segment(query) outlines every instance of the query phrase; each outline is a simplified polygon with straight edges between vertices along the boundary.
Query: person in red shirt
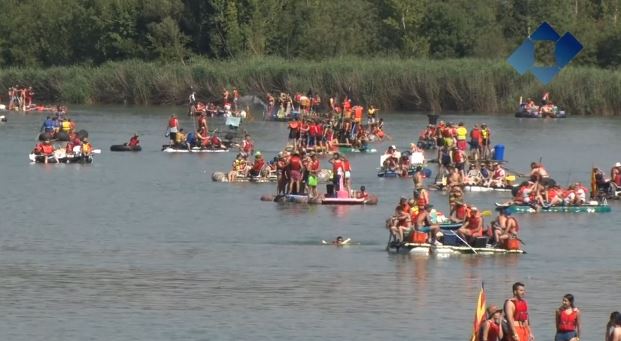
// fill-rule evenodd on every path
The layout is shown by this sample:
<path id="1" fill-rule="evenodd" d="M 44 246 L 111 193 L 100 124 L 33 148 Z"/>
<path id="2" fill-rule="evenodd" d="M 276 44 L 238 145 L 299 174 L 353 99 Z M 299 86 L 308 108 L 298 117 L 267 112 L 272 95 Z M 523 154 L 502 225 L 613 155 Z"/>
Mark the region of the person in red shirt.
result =
<path id="1" fill-rule="evenodd" d="M 470 157 L 474 159 L 474 160 L 478 160 L 480 155 L 480 151 L 482 140 L 481 131 L 478 125 L 476 123 L 470 133 Z"/>
<path id="2" fill-rule="evenodd" d="M 346 191 L 349 193 L 351 188 L 351 165 L 349 160 L 344 156 L 342 156 L 343 167 L 344 173 L 344 181 L 343 183 Z"/>
<path id="3" fill-rule="evenodd" d="M 571 294 L 565 294 L 562 300 L 562 304 L 556 312 L 556 327 L 557 331 L 555 336 L 555 340 L 580 340 L 580 311 L 574 304 L 574 296 Z"/>
<path id="4" fill-rule="evenodd" d="M 535 338 L 530 326 L 528 308 L 528 304 L 525 298 L 526 291 L 523 283 L 517 282 L 512 285 L 513 297 L 505 301 L 504 310 L 511 335 L 510 340 L 519 341 L 529 341 Z"/>
<path id="5" fill-rule="evenodd" d="M 302 160 L 298 152 L 294 151 L 291 156 L 288 163 L 289 177 L 290 175 L 289 186 L 289 194 L 302 194 L 301 184 L 302 176 Z"/>
<path id="6" fill-rule="evenodd" d="M 248 155 L 250 155 L 252 152 L 254 148 L 254 146 L 249 134 L 246 134 L 241 144 L 241 151 Z"/>
<path id="7" fill-rule="evenodd" d="M 461 228 L 458 229 L 457 232 L 462 238 L 466 239 L 470 242 L 474 241 L 474 238 L 482 236 L 483 232 L 483 219 L 481 215 L 476 207 L 471 207 L 470 213 L 466 218 L 464 223 Z"/>
<path id="8" fill-rule="evenodd" d="M 252 177 L 259 177 L 265 165 L 265 160 L 264 160 L 260 151 L 255 152 L 255 159 L 253 164 L 248 172 L 248 175 Z"/>
<path id="9" fill-rule="evenodd" d="M 140 142 L 139 140 L 139 136 L 136 132 L 130 139 L 128 144 L 126 144 L 130 147 L 134 147 L 139 146 Z"/>
<path id="10" fill-rule="evenodd" d="M 498 341 L 503 340 L 503 332 L 501 324 L 502 322 L 502 309 L 499 309 L 497 306 L 493 305 L 487 308 L 487 313 L 488 319 L 486 319 L 480 327 L 481 331 L 479 341 Z"/>
<path id="11" fill-rule="evenodd" d="M 169 135 L 170 141 L 170 146 L 175 146 L 176 136 L 179 130 L 179 123 L 176 115 L 172 114 L 168 122 L 168 126 L 167 130 Z"/>
<path id="12" fill-rule="evenodd" d="M 340 183 L 340 179 L 344 174 L 344 168 L 342 160 L 339 154 L 340 153 L 334 153 L 333 158 L 329 161 L 332 165 L 332 178 L 334 186 L 334 191 L 337 192 L 340 190 L 339 183 Z"/>

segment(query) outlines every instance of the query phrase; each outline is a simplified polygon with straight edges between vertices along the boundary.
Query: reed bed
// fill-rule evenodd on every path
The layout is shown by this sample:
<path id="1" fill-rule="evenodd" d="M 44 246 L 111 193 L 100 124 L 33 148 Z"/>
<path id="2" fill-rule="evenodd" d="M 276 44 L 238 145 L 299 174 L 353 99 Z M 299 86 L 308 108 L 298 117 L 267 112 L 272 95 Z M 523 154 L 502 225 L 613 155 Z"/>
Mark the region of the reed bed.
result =
<path id="1" fill-rule="evenodd" d="M 195 89 L 199 98 L 206 100 L 218 100 L 224 88 L 236 87 L 244 94 L 253 94 L 262 97 L 268 92 L 317 92 L 327 102 L 328 97 L 349 95 L 357 102 L 367 105 L 373 104 L 387 110 L 413 110 L 439 113 L 443 111 L 461 111 L 479 113 L 506 113 L 515 111 L 520 96 L 539 98 L 544 91 L 549 91 L 554 101 L 573 115 L 621 115 L 621 72 L 588 67 L 569 67 L 563 70 L 552 83 L 544 88 L 531 74 L 520 76 L 504 61 L 476 59 L 431 60 L 388 58 L 365 59 L 353 57 L 336 58 L 320 61 L 288 60 L 267 57 L 261 58 L 225 61 L 216 61 L 204 58 L 196 58 L 185 64 L 165 64 L 135 60 L 108 63 L 98 66 L 55 67 L 46 69 L 12 68 L 0 69 L 0 87 L 7 88 L 14 85 L 33 86 L 37 100 L 56 103 L 93 104 L 128 104 L 149 105 L 185 103 L 191 89 Z"/>

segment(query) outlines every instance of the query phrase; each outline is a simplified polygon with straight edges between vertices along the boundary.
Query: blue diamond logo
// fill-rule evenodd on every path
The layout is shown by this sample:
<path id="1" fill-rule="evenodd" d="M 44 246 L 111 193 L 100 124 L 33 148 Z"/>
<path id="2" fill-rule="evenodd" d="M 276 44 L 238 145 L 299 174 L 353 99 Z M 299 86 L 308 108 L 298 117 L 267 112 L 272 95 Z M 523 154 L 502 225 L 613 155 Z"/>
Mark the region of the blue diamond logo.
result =
<path id="1" fill-rule="evenodd" d="M 568 32 L 561 36 L 555 31 L 553 27 L 544 21 L 530 36 L 526 38 L 522 44 L 508 57 L 507 62 L 514 67 L 520 75 L 530 71 L 539 81 L 545 85 L 552 81 L 557 74 L 568 64 L 574 59 L 583 48 L 582 44 L 570 33 Z M 535 66 L 535 41 L 551 41 L 555 43 L 555 64 L 550 66 L 542 67 Z"/>

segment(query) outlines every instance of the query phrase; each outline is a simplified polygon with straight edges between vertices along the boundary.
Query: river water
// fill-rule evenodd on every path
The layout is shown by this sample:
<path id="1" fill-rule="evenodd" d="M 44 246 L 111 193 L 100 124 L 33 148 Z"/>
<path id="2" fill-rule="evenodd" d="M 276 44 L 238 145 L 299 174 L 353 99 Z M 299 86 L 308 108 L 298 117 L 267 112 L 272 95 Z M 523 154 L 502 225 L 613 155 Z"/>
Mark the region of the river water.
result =
<path id="1" fill-rule="evenodd" d="M 0 329 L 6 340 L 301 340 L 346 339 L 367 340 L 407 338 L 418 340 L 463 340 L 469 337 L 478 290 L 484 280 L 489 303 L 501 304 L 510 294 L 513 281 L 526 282 L 534 331 L 539 340 L 553 339 L 555 311 L 565 293 L 572 293 L 583 312 L 583 340 L 600 339 L 610 311 L 621 308 L 616 298 L 621 271 L 616 260 L 621 257 L 618 230 L 621 220 L 620 208 L 615 201 L 609 214 L 544 214 L 519 216 L 526 256 L 454 256 L 446 258 L 393 255 L 384 252 L 388 234 L 383 225 L 401 195 L 411 194 L 411 181 L 376 177 L 379 155 L 352 155 L 353 182 L 380 196 L 379 206 L 339 207 L 282 205 L 259 201 L 260 195 L 275 191 L 271 184 L 228 184 L 211 182 L 211 172 L 228 169 L 234 153 L 170 155 L 160 152 L 167 115 L 181 108 L 79 107 L 70 112 L 80 128 L 88 129 L 93 146 L 103 150 L 92 165 L 32 165 L 26 159 L 43 118 L 42 114 L 8 114 L 9 122 L 0 126 L 0 187 L 3 193 L 0 205 Z M 464 114 L 443 117 L 451 121 L 463 120 L 468 127 L 484 121 L 492 128 L 493 143 L 505 144 L 508 167 L 525 172 L 530 162 L 541 158 L 553 177 L 564 186 L 571 181 L 588 181 L 591 165 L 609 167 L 621 157 L 613 148 L 620 124 L 619 119 L 573 117 L 563 120 L 544 121 Z M 385 114 L 391 140 L 375 146 L 382 151 L 391 143 L 406 148 L 426 122 L 424 114 Z M 245 124 L 261 151 L 271 156 L 285 144 L 287 131 L 284 123 L 256 121 Z M 141 133 L 142 153 L 108 153 L 109 145 L 124 142 L 135 132 Z M 470 193 L 466 198 L 483 210 L 506 198 L 506 194 Z M 319 245 L 322 239 L 330 240 L 340 234 L 361 244 L 343 248 Z M 446 211 L 447 198 L 433 191 L 432 203 Z M 191 119 L 182 116 L 181 125 L 191 128 Z M 211 127 L 224 124 L 218 119 L 210 120 Z"/>

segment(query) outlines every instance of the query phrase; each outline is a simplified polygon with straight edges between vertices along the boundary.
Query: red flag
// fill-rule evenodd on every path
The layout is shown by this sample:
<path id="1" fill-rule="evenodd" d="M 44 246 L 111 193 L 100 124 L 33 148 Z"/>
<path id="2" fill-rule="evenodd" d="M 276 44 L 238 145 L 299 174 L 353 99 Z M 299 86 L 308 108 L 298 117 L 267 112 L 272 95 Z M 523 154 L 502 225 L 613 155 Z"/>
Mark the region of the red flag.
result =
<path id="1" fill-rule="evenodd" d="M 477 341 L 478 339 L 479 330 L 486 317 L 486 296 L 483 283 L 482 281 L 480 291 L 478 297 L 477 304 L 475 310 L 475 314 L 474 318 L 473 329 L 470 341 Z"/>

